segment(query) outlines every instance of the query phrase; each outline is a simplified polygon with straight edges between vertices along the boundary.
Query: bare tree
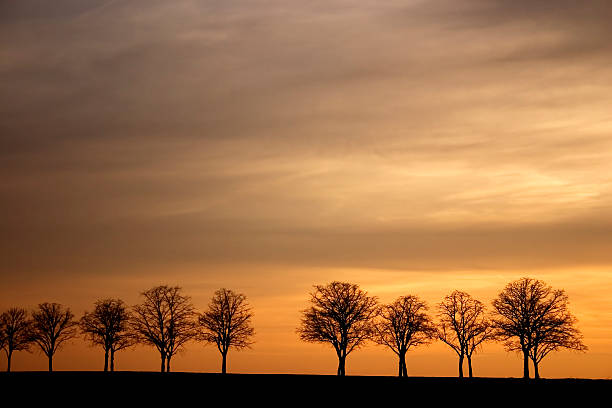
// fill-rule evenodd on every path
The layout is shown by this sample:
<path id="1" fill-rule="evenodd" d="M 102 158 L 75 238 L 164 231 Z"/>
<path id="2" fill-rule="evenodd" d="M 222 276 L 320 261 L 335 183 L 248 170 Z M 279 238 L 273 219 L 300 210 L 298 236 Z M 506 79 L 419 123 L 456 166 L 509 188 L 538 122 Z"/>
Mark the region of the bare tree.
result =
<path id="1" fill-rule="evenodd" d="M 532 347 L 529 354 L 534 367 L 534 378 L 540 379 L 539 368 L 539 364 L 550 352 L 559 350 L 563 348 L 578 351 L 588 351 L 587 347 L 582 341 L 583 336 L 579 330 L 573 326 L 577 323 L 577 319 L 566 310 L 567 306 L 567 296 L 556 307 L 558 312 L 552 313 L 541 321 L 535 328 L 532 340 Z"/>
<path id="2" fill-rule="evenodd" d="M 472 356 L 482 343 L 490 339 L 492 335 L 490 324 L 485 315 L 485 307 L 483 303 L 471 297 L 468 293 L 460 291 L 454 291 L 443 300 L 438 306 L 440 322 L 438 330 L 438 338 L 452 348 L 457 354 L 459 358 L 459 378 L 464 377 L 463 368 L 464 358 L 467 357 L 468 363 L 469 377 L 473 378 L 472 360 Z"/>
<path id="3" fill-rule="evenodd" d="M 568 310 L 568 298 L 563 290 L 554 290 L 542 281 L 529 278 L 522 279 L 509 283 L 493 302 L 496 316 L 493 322 L 497 337 L 504 341 L 507 349 L 511 351 L 520 351 L 523 355 L 523 378 L 529 378 L 529 358 L 534 363 L 535 377 L 539 378 L 539 362 L 549 353 L 563 348 L 583 351 L 588 348 L 582 343 L 582 337 L 579 331 L 574 326 L 576 320 Z"/>
<path id="4" fill-rule="evenodd" d="M 354 350 L 361 346 L 365 341 L 373 338 L 375 331 L 373 318 L 377 315 L 377 297 L 371 297 L 356 284 L 335 281 L 325 285 L 314 285 L 315 291 L 310 294 L 312 306 L 302 311 L 301 326 L 296 330 L 303 341 L 312 342 L 331 343 L 337 353 L 338 363 L 337 375 L 345 376 L 345 365 L 346 357 Z"/>
<path id="5" fill-rule="evenodd" d="M 131 332 L 129 325 L 130 314 L 127 309 L 123 301 L 118 299 L 105 299 L 96 301 L 93 312 L 85 312 L 79 323 L 82 333 L 90 340 L 93 345 L 99 345 L 103 347 L 105 354 L 104 369 L 105 373 L 109 368 L 109 355 L 110 357 L 110 371 L 114 371 L 114 356 L 116 352 L 131 346 L 134 344 L 134 337 Z"/>
<path id="6" fill-rule="evenodd" d="M 11 365 L 12 355 L 14 351 L 29 350 L 31 342 L 30 332 L 31 322 L 28 318 L 28 311 L 22 308 L 11 308 L 0 315 L 0 342 L 1 348 L 5 351 L 7 358 L 7 372 L 11 372 Z"/>
<path id="7" fill-rule="evenodd" d="M 76 326 L 79 324 L 73 320 L 74 316 L 69 308 L 64 308 L 61 304 L 55 303 L 43 303 L 38 305 L 38 309 L 32 312 L 31 340 L 39 346 L 48 359 L 48 368 L 50 372 L 53 371 L 53 356 L 61 347 L 65 342 L 75 337 L 77 333 Z"/>
<path id="8" fill-rule="evenodd" d="M 375 325 L 376 333 L 374 340 L 379 344 L 384 345 L 391 349 L 399 357 L 398 377 L 407 377 L 406 354 L 409 349 L 424 344 L 429 343 L 436 335 L 436 329 L 426 312 L 428 306 L 416 296 L 401 296 L 393 303 L 388 305 L 384 305 L 379 308 L 379 314 L 380 318 Z"/>
<path id="9" fill-rule="evenodd" d="M 172 357 L 183 348 L 186 343 L 194 338 L 197 334 L 195 320 L 196 314 L 190 297 L 181 294 L 181 288 L 162 285 L 143 292 L 144 302 L 133 307 L 134 312 L 131 322 L 137 341 L 154 346 L 160 352 L 161 362 L 161 372 L 170 371 L 170 362 Z"/>
<path id="10" fill-rule="evenodd" d="M 227 370 L 227 355 L 230 348 L 242 349 L 248 347 L 253 343 L 251 338 L 254 334 L 254 329 L 251 322 L 253 314 L 251 309 L 244 294 L 239 294 L 227 289 L 223 288 L 216 291 L 208 307 L 208 310 L 199 316 L 200 339 L 209 343 L 215 344 L 222 356 L 222 373 L 225 374 Z"/>

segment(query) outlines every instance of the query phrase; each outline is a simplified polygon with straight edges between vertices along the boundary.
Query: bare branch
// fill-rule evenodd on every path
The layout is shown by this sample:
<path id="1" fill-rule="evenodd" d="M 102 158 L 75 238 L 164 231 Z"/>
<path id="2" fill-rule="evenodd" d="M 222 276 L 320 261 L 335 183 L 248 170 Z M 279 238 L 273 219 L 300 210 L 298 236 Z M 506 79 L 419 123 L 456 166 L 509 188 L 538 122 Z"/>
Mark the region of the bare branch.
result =
<path id="1" fill-rule="evenodd" d="M 74 316 L 69 308 L 64 309 L 63 306 L 57 303 L 43 303 L 38 305 L 38 309 L 32 313 L 32 323 L 30 335 L 30 339 L 37 344 L 48 358 L 49 362 L 49 371 L 52 371 L 52 358 L 65 342 L 75 337 L 77 333 L 77 327 L 78 323 L 73 320 Z"/>
<path id="2" fill-rule="evenodd" d="M 111 356 L 111 363 L 110 370 L 114 372 L 114 353 L 125 348 L 132 346 L 136 341 L 135 337 L 130 329 L 129 323 L 131 316 L 122 300 L 116 299 L 104 299 L 96 301 L 93 313 L 85 312 L 79 323 L 82 333 L 90 340 L 93 345 L 98 345 L 102 346 L 105 352 L 105 360 L 104 371 L 108 371 L 108 365 L 109 353 Z"/>
<path id="3" fill-rule="evenodd" d="M 170 359 L 181 350 L 187 342 L 195 338 L 197 334 L 195 320 L 196 314 L 190 297 L 181 294 L 181 287 L 171 287 L 163 285 L 152 288 L 142 293 L 144 300 L 141 304 L 134 306 L 131 325 L 138 342 L 154 346 L 160 352 L 161 362 L 161 372 L 170 371 Z"/>
<path id="4" fill-rule="evenodd" d="M 334 281 L 324 286 L 318 285 L 314 286 L 315 291 L 311 293 L 311 307 L 302 311 L 302 319 L 301 324 L 297 331 L 302 341 L 311 342 L 329 343 L 334 347 L 339 360 L 338 375 L 345 375 L 345 362 L 346 356 L 372 338 L 376 333 L 373 319 L 378 314 L 376 297 L 369 296 L 355 284 Z"/>
<path id="5" fill-rule="evenodd" d="M 436 336 L 436 329 L 426 312 L 428 306 L 416 296 L 409 295 L 398 298 L 393 304 L 380 306 L 378 314 L 380 318 L 375 325 L 376 334 L 374 338 L 374 341 L 391 349 L 399 358 L 399 365 L 398 374 L 401 378 L 407 376 L 407 368 L 405 360 L 406 353 L 410 348 L 431 342 Z"/>
<path id="6" fill-rule="evenodd" d="M 504 342 L 507 350 L 523 352 L 523 374 L 525 378 L 529 378 L 528 358 L 533 361 L 536 378 L 539 378 L 539 362 L 550 352 L 565 349 L 584 351 L 588 349 L 582 342 L 582 334 L 574 327 L 576 320 L 568 310 L 568 298 L 563 290 L 554 290 L 543 282 L 529 278 L 525 278 L 509 283 L 493 302 L 495 317 L 493 321 L 496 337 Z"/>
<path id="7" fill-rule="evenodd" d="M 5 352 L 7 359 L 7 371 L 11 371 L 11 362 L 13 351 L 29 350 L 32 341 L 31 336 L 31 322 L 28 318 L 28 314 L 27 310 L 20 308 L 11 308 L 0 315 L 0 346 Z"/>
<path id="8" fill-rule="evenodd" d="M 238 294 L 228 289 L 223 288 L 216 291 L 208 307 L 208 310 L 199 316 L 199 339 L 209 343 L 215 344 L 222 356 L 222 373 L 226 373 L 226 366 L 227 354 L 230 348 L 242 349 L 248 347 L 253 344 L 252 337 L 254 334 L 254 329 L 251 322 L 253 315 L 252 311 L 247 302 L 245 294 Z"/>

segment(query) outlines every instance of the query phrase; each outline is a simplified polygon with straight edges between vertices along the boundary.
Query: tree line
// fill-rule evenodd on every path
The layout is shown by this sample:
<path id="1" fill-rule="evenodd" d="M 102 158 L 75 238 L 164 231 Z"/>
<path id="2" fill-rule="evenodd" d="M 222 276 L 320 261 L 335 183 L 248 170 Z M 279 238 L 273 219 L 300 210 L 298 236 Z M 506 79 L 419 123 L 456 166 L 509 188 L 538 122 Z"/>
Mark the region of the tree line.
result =
<path id="1" fill-rule="evenodd" d="M 222 373 L 226 372 L 227 354 L 231 348 L 240 349 L 251 346 L 254 333 L 252 322 L 253 314 L 245 295 L 223 288 L 215 292 L 206 311 L 197 314 L 190 297 L 183 294 L 180 287 L 162 285 L 142 292 L 143 301 L 129 309 L 122 300 L 109 298 L 96 301 L 92 312 L 85 312 L 78 321 L 69 308 L 57 303 L 42 303 L 31 313 L 22 308 L 11 308 L 0 315 L 0 344 L 7 357 L 7 371 L 10 371 L 13 352 L 23 350 L 29 351 L 37 346 L 48 359 L 48 370 L 53 372 L 53 357 L 65 342 L 74 338 L 80 333 L 95 346 L 101 347 L 104 351 L 104 371 L 114 371 L 115 353 L 138 344 L 152 346 L 160 353 L 160 372 L 170 372 L 172 357 L 182 350 L 187 342 L 194 340 L 212 344 L 218 348 L 222 358 Z"/>
<path id="2" fill-rule="evenodd" d="M 539 378 L 539 364 L 549 353 L 562 349 L 586 351 L 580 331 L 575 327 L 577 319 L 568 311 L 568 298 L 564 290 L 555 290 L 542 281 L 529 278 L 524 278 L 508 284 L 492 302 L 492 311 L 488 314 L 484 304 L 465 292 L 455 291 L 444 298 L 437 306 L 437 324 L 428 313 L 427 303 L 413 295 L 401 296 L 392 303 L 380 305 L 375 296 L 370 296 L 356 284 L 335 281 L 325 285 L 315 285 L 310 297 L 311 306 L 302 311 L 302 321 L 297 331 L 302 341 L 332 344 L 338 359 L 337 375 L 344 376 L 346 371 L 346 359 L 349 354 L 369 341 L 385 346 L 398 356 L 398 377 L 407 377 L 406 353 L 411 349 L 438 339 L 449 346 L 458 356 L 458 376 L 464 378 L 463 361 L 467 358 L 469 378 L 473 376 L 472 356 L 487 341 L 501 341 L 507 350 L 521 352 L 523 357 L 523 378 L 529 378 L 529 360 L 533 365 L 535 378 Z"/>
<path id="3" fill-rule="evenodd" d="M 549 353 L 562 349 L 586 351 L 580 331 L 576 327 L 576 318 L 569 312 L 567 294 L 562 290 L 556 290 L 539 280 L 524 278 L 508 284 L 492 302 L 492 310 L 488 311 L 483 303 L 463 291 L 453 291 L 436 306 L 436 321 L 428 312 L 428 304 L 415 295 L 403 295 L 390 304 L 381 304 L 356 284 L 335 281 L 325 285 L 316 285 L 310 295 L 310 306 L 301 312 L 301 321 L 297 331 L 300 339 L 307 342 L 327 343 L 334 347 L 338 360 L 337 376 L 345 376 L 347 356 L 369 342 L 384 346 L 398 356 L 398 377 L 408 377 L 406 355 L 409 350 L 439 339 L 458 356 L 458 376 L 464 377 L 464 363 L 467 359 L 468 376 L 473 378 L 472 357 L 486 342 L 501 341 L 507 350 L 521 352 L 523 359 L 523 378 L 530 378 L 529 361 L 534 366 L 534 378 L 539 378 L 539 364 Z M 7 371 L 10 371 L 13 352 L 38 347 L 48 359 L 48 370 L 53 371 L 53 357 L 65 342 L 81 334 L 92 344 L 104 349 L 104 371 L 114 371 L 115 352 L 140 344 L 152 346 L 160 353 L 160 372 L 170 372 L 172 359 L 191 340 L 214 344 L 221 355 L 221 373 L 227 373 L 227 354 L 231 348 L 242 349 L 253 345 L 254 329 L 252 323 L 253 313 L 245 295 L 225 288 L 217 290 L 204 313 L 197 313 L 189 297 L 183 294 L 180 287 L 158 286 L 142 292 L 142 302 L 129 309 L 121 299 L 103 299 L 96 302 L 93 309 L 76 320 L 70 309 L 56 303 L 43 303 L 30 313 L 22 308 L 11 308 L 0 315 L 0 344 L 7 357 Z"/>

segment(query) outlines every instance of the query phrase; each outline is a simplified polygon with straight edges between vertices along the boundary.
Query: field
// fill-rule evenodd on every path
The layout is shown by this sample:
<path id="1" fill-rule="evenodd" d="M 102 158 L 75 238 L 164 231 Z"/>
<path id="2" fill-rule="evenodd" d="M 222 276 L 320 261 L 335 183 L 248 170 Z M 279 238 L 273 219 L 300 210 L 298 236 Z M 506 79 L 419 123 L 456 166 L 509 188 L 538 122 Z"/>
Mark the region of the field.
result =
<path id="1" fill-rule="evenodd" d="M 389 403 L 405 406 L 451 404 L 461 406 L 487 406 L 496 405 L 509 406 L 559 403 L 579 399 L 584 406 L 589 406 L 612 392 L 612 380 L 568 379 L 546 379 L 525 381 L 517 378 L 483 378 L 465 379 L 437 377 L 412 377 L 401 379 L 393 377 L 351 376 L 340 378 L 324 375 L 236 374 L 127 372 L 104 373 L 100 372 L 15 372 L 11 373 L 0 373 L 0 387 L 5 395 L 12 393 L 22 395 L 24 401 L 51 400 L 56 405 L 102 405 L 147 404 L 156 406 L 160 404 L 176 406 L 194 403 L 199 406 L 231 406 L 258 403 L 287 406 L 373 405 L 377 406 Z"/>

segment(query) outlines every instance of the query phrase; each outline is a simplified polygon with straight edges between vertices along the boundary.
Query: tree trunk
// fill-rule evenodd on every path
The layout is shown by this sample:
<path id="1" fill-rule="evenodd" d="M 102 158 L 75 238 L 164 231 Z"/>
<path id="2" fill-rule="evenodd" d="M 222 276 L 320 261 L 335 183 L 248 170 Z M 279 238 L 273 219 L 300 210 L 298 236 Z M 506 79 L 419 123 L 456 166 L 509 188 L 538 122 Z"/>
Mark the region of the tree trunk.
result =
<path id="1" fill-rule="evenodd" d="M 114 372 L 114 355 L 115 351 L 113 350 L 111 350 L 110 359 L 110 371 L 113 372 Z"/>
<path id="2" fill-rule="evenodd" d="M 167 356 L 166 365 L 166 372 L 170 372 L 170 364 L 171 356 Z"/>
<path id="3" fill-rule="evenodd" d="M 12 350 L 7 353 L 7 372 L 10 372 L 11 370 L 11 364 L 12 354 Z"/>
<path id="4" fill-rule="evenodd" d="M 408 377 L 407 373 L 406 358 L 406 354 L 405 352 L 399 354 L 399 369 L 398 376 L 401 377 Z"/>
<path id="5" fill-rule="evenodd" d="M 53 355 L 51 354 L 52 355 L 48 355 L 48 371 L 51 372 L 53 371 L 53 363 L 52 358 L 53 360 Z"/>
<path id="6" fill-rule="evenodd" d="M 223 352 L 222 353 L 222 374 L 226 374 L 227 370 L 227 351 Z"/>
<path id="7" fill-rule="evenodd" d="M 473 372 L 472 368 L 471 355 L 467 355 L 468 364 L 469 378 L 473 378 Z"/>
<path id="8" fill-rule="evenodd" d="M 524 356 L 523 363 L 523 378 L 525 379 L 529 379 L 529 359 L 528 352 L 524 350 L 523 351 Z"/>
<path id="9" fill-rule="evenodd" d="M 107 372 L 108 370 L 109 351 L 107 348 L 105 351 L 104 372 Z"/>
<path id="10" fill-rule="evenodd" d="M 161 371 L 162 373 L 165 372 L 166 362 L 166 358 L 165 354 L 162 353 L 161 356 Z"/>
<path id="11" fill-rule="evenodd" d="M 345 376 L 345 362 L 346 356 L 341 354 L 341 355 L 338 356 L 339 361 L 337 373 L 338 376 Z"/>
<path id="12" fill-rule="evenodd" d="M 539 364 L 535 359 L 531 361 L 533 361 L 534 369 L 534 377 L 535 379 L 539 379 L 540 378 L 539 371 Z"/>
<path id="13" fill-rule="evenodd" d="M 459 357 L 459 363 L 458 367 L 459 371 L 459 378 L 463 378 L 464 377 L 463 368 L 464 355 L 462 353 Z"/>

